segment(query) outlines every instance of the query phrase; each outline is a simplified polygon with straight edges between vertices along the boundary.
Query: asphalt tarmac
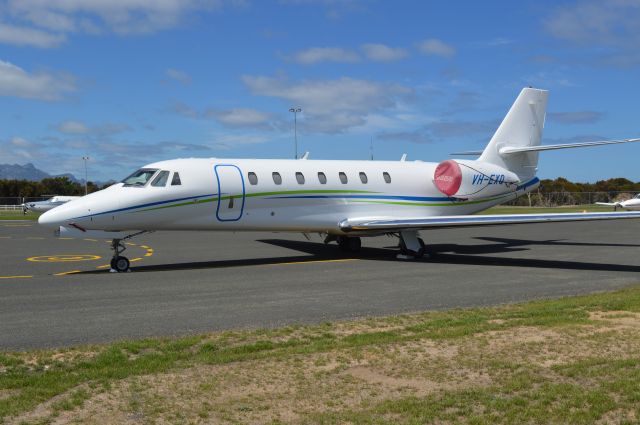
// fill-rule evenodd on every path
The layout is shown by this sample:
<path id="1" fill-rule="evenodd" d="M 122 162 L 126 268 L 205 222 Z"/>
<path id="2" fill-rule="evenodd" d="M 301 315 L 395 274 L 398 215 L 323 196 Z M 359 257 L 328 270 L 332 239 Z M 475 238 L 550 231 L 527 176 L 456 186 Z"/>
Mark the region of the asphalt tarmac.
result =
<path id="1" fill-rule="evenodd" d="M 0 222 L 0 350 L 54 347 L 156 336 L 175 336 L 226 329 L 272 327 L 296 323 L 308 323 L 458 307 L 482 306 L 616 289 L 640 282 L 640 222 L 617 222 L 520 225 L 428 231 L 421 234 L 435 258 L 413 262 L 395 260 L 395 237 L 363 238 L 363 250 L 357 255 L 343 256 L 335 245 L 324 245 L 319 235 L 311 235 L 309 240 L 299 234 L 203 232 L 162 232 L 144 235 L 131 240 L 125 253 L 132 261 L 132 273 L 108 273 L 110 250 L 106 241 L 89 239 L 59 239 L 33 222 Z"/>

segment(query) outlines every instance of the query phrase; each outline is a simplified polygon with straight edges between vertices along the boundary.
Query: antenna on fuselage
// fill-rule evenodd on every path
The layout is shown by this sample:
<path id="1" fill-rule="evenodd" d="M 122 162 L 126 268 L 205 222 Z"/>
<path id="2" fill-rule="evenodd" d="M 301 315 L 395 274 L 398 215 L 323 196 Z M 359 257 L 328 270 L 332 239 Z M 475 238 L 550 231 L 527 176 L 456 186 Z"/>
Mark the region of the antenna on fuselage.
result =
<path id="1" fill-rule="evenodd" d="M 405 162 L 407 158 L 407 154 L 405 153 L 404 153 L 401 158 L 400 160 L 401 162 Z"/>
<path id="2" fill-rule="evenodd" d="M 373 141 L 373 137 L 371 135 L 370 142 L 370 160 L 373 161 L 374 159 Z"/>
<path id="3" fill-rule="evenodd" d="M 309 151 L 306 151 L 302 157 L 299 159 L 303 160 L 307 160 L 309 156 Z"/>

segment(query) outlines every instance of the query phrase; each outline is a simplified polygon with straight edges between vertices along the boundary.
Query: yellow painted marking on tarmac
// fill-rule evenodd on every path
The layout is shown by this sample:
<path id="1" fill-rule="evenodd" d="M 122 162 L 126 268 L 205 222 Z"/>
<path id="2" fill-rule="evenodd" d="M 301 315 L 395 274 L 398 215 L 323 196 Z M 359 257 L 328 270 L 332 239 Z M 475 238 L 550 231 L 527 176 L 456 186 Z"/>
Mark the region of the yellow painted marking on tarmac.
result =
<path id="1" fill-rule="evenodd" d="M 2 226 L 7 227 L 30 227 L 33 225 L 29 224 L 5 224 Z"/>
<path id="2" fill-rule="evenodd" d="M 143 255 L 146 257 L 149 257 L 153 255 L 153 253 L 151 252 L 149 252 Z"/>
<path id="3" fill-rule="evenodd" d="M 31 278 L 34 276 L 32 275 L 18 275 L 14 276 L 0 276 L 0 279 L 12 279 L 27 278 Z"/>
<path id="4" fill-rule="evenodd" d="M 68 237 L 60 237 L 57 239 L 62 240 L 72 240 L 76 238 Z"/>
<path id="5" fill-rule="evenodd" d="M 284 265 L 296 265 L 314 263 L 321 263 L 340 262 L 344 262 L 357 261 L 360 259 L 353 258 L 351 259 L 342 259 L 320 260 L 299 261 L 293 262 L 286 262 L 270 264 L 273 266 Z"/>
<path id="6" fill-rule="evenodd" d="M 146 245 L 140 245 L 141 248 L 146 249 L 150 249 L 150 247 Z"/>
<path id="7" fill-rule="evenodd" d="M 34 240 L 43 240 L 46 238 L 42 237 L 28 237 L 25 239 Z"/>
<path id="8" fill-rule="evenodd" d="M 89 261 L 101 259 L 102 257 L 97 255 L 85 254 L 62 254 L 64 255 L 39 256 L 27 258 L 27 261 L 36 262 L 66 262 L 85 261 Z"/>
<path id="9" fill-rule="evenodd" d="M 96 242 L 99 240 L 95 239 L 86 238 L 83 240 L 87 241 L 91 241 Z"/>
<path id="10" fill-rule="evenodd" d="M 79 273 L 82 271 L 80 270 L 73 270 L 71 271 L 63 272 L 54 274 L 54 276 L 62 276 L 72 274 Z"/>
<path id="11" fill-rule="evenodd" d="M 136 246 L 136 245 L 135 243 L 127 242 L 124 244 L 131 246 Z"/>
<path id="12" fill-rule="evenodd" d="M 139 257 L 137 258 L 131 259 L 130 262 L 134 262 L 142 260 L 143 259 Z"/>
<path id="13" fill-rule="evenodd" d="M 7 239 L 11 238 L 11 236 L 0 236 L 0 239 Z"/>
<path id="14" fill-rule="evenodd" d="M 97 266 L 96 269 L 101 269 L 108 268 L 111 266 L 108 264 L 105 265 Z"/>

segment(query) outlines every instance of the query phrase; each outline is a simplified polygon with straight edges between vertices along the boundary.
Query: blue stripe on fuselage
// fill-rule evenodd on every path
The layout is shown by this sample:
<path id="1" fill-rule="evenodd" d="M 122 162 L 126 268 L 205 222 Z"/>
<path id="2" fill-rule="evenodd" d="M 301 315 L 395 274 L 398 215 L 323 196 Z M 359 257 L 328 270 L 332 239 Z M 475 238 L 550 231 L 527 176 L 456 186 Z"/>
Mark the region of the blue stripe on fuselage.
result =
<path id="1" fill-rule="evenodd" d="M 113 213 L 128 211 L 135 209 L 148 207 L 188 200 L 204 198 L 212 196 L 218 196 L 218 194 L 207 194 L 205 195 L 193 196 L 162 201 L 153 202 L 130 207 L 127 207 L 88 215 L 76 217 L 75 219 L 91 217 Z"/>

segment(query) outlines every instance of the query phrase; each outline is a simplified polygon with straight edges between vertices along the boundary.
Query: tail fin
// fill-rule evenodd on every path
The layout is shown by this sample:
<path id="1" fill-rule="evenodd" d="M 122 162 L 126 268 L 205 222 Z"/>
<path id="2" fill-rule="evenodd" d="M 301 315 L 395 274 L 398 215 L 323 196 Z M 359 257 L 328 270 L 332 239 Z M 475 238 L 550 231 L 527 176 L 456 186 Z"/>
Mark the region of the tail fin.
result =
<path id="1" fill-rule="evenodd" d="M 507 147 L 531 147 L 540 145 L 545 118 L 548 91 L 530 88 L 523 88 L 489 143 L 482 153 L 478 160 L 503 167 L 515 173 L 522 181 L 531 178 L 537 173 L 538 152 L 524 152 L 508 155 L 501 155 L 499 149 Z"/>

